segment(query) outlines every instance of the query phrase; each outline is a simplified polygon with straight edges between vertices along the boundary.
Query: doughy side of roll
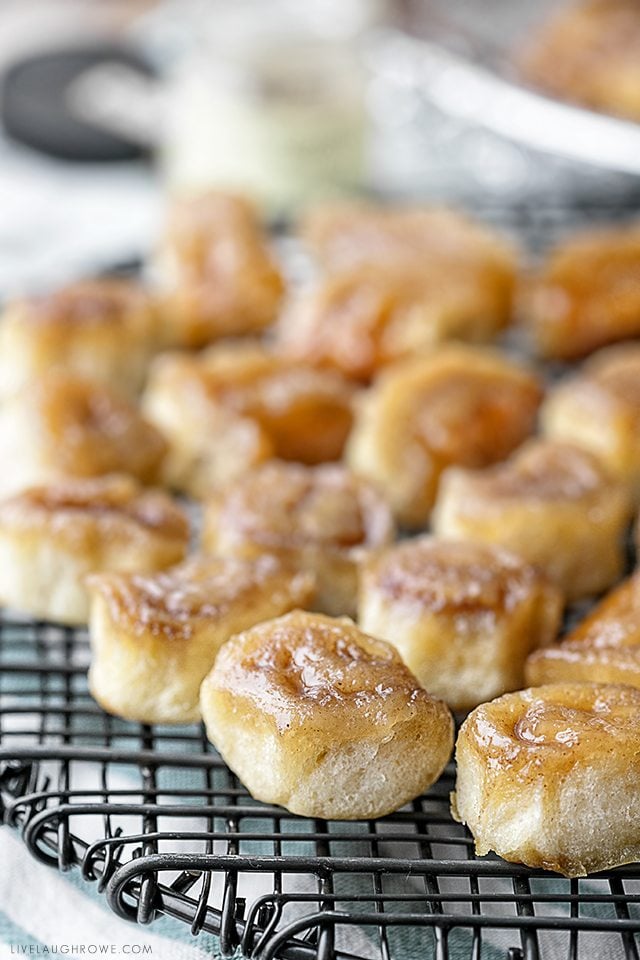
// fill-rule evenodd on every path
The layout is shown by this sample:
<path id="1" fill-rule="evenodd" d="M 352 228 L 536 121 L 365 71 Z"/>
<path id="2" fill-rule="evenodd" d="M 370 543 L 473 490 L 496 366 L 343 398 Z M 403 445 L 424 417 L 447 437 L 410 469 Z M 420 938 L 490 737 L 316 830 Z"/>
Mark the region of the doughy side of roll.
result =
<path id="1" fill-rule="evenodd" d="M 145 723 L 193 723 L 200 718 L 199 698 L 200 686 L 221 647 L 233 634 L 307 603 L 313 594 L 313 577 L 285 569 L 275 558 L 264 556 L 255 561 L 194 557 L 177 567 L 156 574 L 118 573 L 93 574 L 88 580 L 91 597 L 90 634 L 93 654 L 88 683 L 93 697 L 109 712 L 129 720 Z"/>
<path id="2" fill-rule="evenodd" d="M 452 803 L 453 817 L 467 824 L 475 838 L 477 854 L 483 855 L 493 850 L 506 860 L 555 871 L 574 878 L 640 859 L 640 690 L 624 686 L 568 683 L 543 686 L 509 694 L 474 709 L 461 728 L 456 745 L 457 777 Z"/>
<path id="3" fill-rule="evenodd" d="M 298 611 L 259 625 L 226 642 L 201 690 L 201 709 L 210 739 L 255 798 L 267 803 L 276 803 L 301 816 L 341 819 L 377 818 L 398 808 L 429 787 L 438 778 L 450 756 L 454 727 L 447 707 L 423 690 L 392 647 L 365 635 L 347 618 L 336 619 Z"/>
<path id="4" fill-rule="evenodd" d="M 365 563 L 360 584 L 358 622 L 362 629 L 393 644 L 423 686 L 455 710 L 465 710 L 523 685 L 525 658 L 534 648 L 554 641 L 560 625 L 563 603 L 560 591 L 533 568 L 501 548 L 476 543 L 444 541 L 428 536 L 409 540 L 380 552 Z"/>

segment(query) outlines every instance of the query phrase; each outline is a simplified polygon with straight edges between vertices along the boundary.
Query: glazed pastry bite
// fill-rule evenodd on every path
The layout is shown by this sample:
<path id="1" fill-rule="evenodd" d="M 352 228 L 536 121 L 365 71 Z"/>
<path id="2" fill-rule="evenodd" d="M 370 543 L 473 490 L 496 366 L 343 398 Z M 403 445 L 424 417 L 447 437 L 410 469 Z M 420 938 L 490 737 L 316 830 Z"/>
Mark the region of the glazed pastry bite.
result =
<path id="1" fill-rule="evenodd" d="M 351 377 L 365 381 L 390 362 L 447 340 L 490 341 L 509 323 L 516 265 L 515 252 L 495 233 L 453 211 L 438 209 L 387 210 L 347 206 L 317 214 L 305 230 L 328 271 L 310 288 L 294 298 L 284 314 L 279 329 L 280 344 L 289 355 L 317 365 L 336 368 Z"/>
<path id="2" fill-rule="evenodd" d="M 640 691 L 626 686 L 566 683 L 543 686 L 509 694 L 476 708 L 462 725 L 456 745 L 457 781 L 452 800 L 452 815 L 470 828 L 479 855 L 493 851 L 509 861 L 558 872 L 571 878 L 640 860 Z"/>
<path id="3" fill-rule="evenodd" d="M 239 478 L 231 487 L 212 498 L 206 505 L 203 538 L 203 547 L 215 555 L 253 557 L 271 552 L 298 569 L 313 571 L 317 581 L 315 608 L 331 614 L 355 613 L 359 561 L 368 549 L 376 549 L 391 542 L 395 531 L 390 512 L 384 500 L 369 483 L 354 476 L 341 465 L 325 465 L 311 467 L 274 461 L 264 465 Z"/>
<path id="4" fill-rule="evenodd" d="M 99 573 L 87 579 L 91 598 L 90 629 L 92 660 L 89 676 L 90 692 L 106 711 L 123 718 L 144 723 L 188 723 L 200 720 L 199 689 L 223 644 L 234 634 L 307 603 L 313 592 L 313 576 L 287 569 L 272 557 L 264 556 L 252 561 L 224 558 L 195 557 L 169 570 L 152 573 Z"/>
<path id="5" fill-rule="evenodd" d="M 180 562 L 186 554 L 189 538 L 189 525 L 184 512 L 163 492 L 143 489 L 130 477 L 113 476 L 98 479 L 69 480 L 50 486 L 32 488 L 0 503 L 0 604 L 36 617 L 70 625 L 87 623 L 89 610 L 89 596 L 85 580 L 88 574 L 97 571 L 127 571 L 154 572 Z"/>
<path id="6" fill-rule="evenodd" d="M 434 515 L 434 530 L 439 536 L 496 544 L 512 551 L 544 571 L 570 601 L 595 594 L 611 586 L 622 574 L 624 560 L 623 541 L 631 510 L 627 489 L 614 479 L 594 455 L 576 446 L 553 441 L 533 440 L 521 448 L 507 462 L 482 470 L 449 469 L 443 477 Z"/>
<path id="7" fill-rule="evenodd" d="M 426 693 L 391 646 L 364 634 L 347 618 L 336 619 L 297 611 L 280 618 L 262 623 L 226 642 L 201 689 L 201 708 L 208 735 L 227 763 L 257 800 L 281 805 L 301 816 L 352 820 L 379 817 L 396 810 L 428 788 L 438 778 L 450 756 L 453 738 L 453 721 L 445 704 Z"/>
<path id="8" fill-rule="evenodd" d="M 140 287 L 131 282 L 114 279 L 79 281 L 46 296 L 34 296 L 9 303 L 0 322 L 0 392 L 5 396 L 27 388 L 30 383 L 57 368 L 69 374 L 82 376 L 99 383 L 104 383 L 126 395 L 133 396 L 141 389 L 154 341 L 154 311 L 149 297 Z"/>
<path id="9" fill-rule="evenodd" d="M 524 284 L 520 310 L 523 325 L 537 352 L 543 357 L 564 360 L 572 360 L 585 356 L 603 346 L 640 335 L 640 224 L 628 225 L 585 231 L 568 240 L 549 253 L 538 272 Z"/>
<path id="10" fill-rule="evenodd" d="M 527 683 L 531 685 L 559 682 L 578 682 L 621 683 L 640 688 L 640 573 L 636 572 L 602 599 L 594 609 L 559 643 L 533 653 L 527 661 L 526 670 Z"/>
<path id="11" fill-rule="evenodd" d="M 598 455 L 610 470 L 630 488 L 637 503 L 640 498 L 640 344 L 631 343 L 607 348 L 593 355 L 584 365 L 578 375 L 562 381 L 549 392 L 541 411 L 542 429 L 546 436 L 574 442 Z"/>
<path id="12" fill-rule="evenodd" d="M 172 486 L 202 497 L 225 485 L 257 464 L 273 457 L 313 464 L 340 457 L 352 423 L 353 387 L 337 373 L 316 370 L 285 360 L 257 342 L 228 342 L 213 347 L 196 357 L 185 354 L 166 354 L 155 361 L 143 402 L 144 410 L 170 440 L 171 448 L 165 466 L 165 477 Z"/>
<path id="13" fill-rule="evenodd" d="M 640 14 L 636 0 L 579 0 L 556 12 L 540 29 L 519 58 L 520 69 L 525 79 L 559 98 L 578 102 L 596 110 L 640 121 Z"/>
<path id="14" fill-rule="evenodd" d="M 174 201 L 157 265 L 158 280 L 162 290 L 162 303 L 167 343 L 174 346 L 199 347 L 222 337 L 263 331 L 274 320 L 284 291 L 284 280 L 270 250 L 255 209 L 247 199 L 222 193 L 210 192 Z"/>
<path id="15" fill-rule="evenodd" d="M 158 480 L 167 445 L 165 439 L 153 425 L 142 417 L 135 405 L 106 386 L 57 371 L 29 384 L 20 394 L 12 396 L 0 408 L 0 453 L 4 467 L 0 474 L 0 494 L 6 495 L 35 485 L 49 483 L 67 477 L 95 477 L 117 472 L 129 474 L 144 483 L 153 483 Z"/>
<path id="16" fill-rule="evenodd" d="M 398 520 L 408 527 L 418 527 L 426 523 L 435 500 L 441 473 L 450 464 L 479 468 L 503 459 L 525 440 L 534 429 L 538 406 L 542 395 L 540 384 L 532 373 L 494 352 L 485 349 L 450 345 L 433 353 L 399 363 L 385 371 L 363 399 L 347 449 L 347 461 L 354 471 L 372 480 L 387 497 Z"/>
<path id="17" fill-rule="evenodd" d="M 561 593 L 533 568 L 505 550 L 487 545 L 441 540 L 426 536 L 397 544 L 372 556 L 363 566 L 360 586 L 358 622 L 363 631 L 392 643 L 423 686 L 455 710 L 465 710 L 523 685 L 525 659 L 533 649 L 556 639 L 563 607 Z"/>

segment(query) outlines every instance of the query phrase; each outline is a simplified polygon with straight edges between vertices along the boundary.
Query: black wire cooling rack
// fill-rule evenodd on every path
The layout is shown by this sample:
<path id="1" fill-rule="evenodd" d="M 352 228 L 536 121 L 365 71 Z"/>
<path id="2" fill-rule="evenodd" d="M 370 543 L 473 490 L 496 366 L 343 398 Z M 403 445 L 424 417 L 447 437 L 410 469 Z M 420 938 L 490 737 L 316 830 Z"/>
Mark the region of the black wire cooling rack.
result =
<path id="1" fill-rule="evenodd" d="M 449 794 L 454 785 L 452 766 L 429 792 L 395 814 L 376 821 L 344 823 L 305 819 L 253 800 L 213 750 L 199 726 L 180 728 L 127 724 L 104 713 L 89 696 L 86 680 L 89 650 L 86 632 L 0 616 L 0 809 L 5 823 L 20 831 L 27 847 L 38 860 L 58 870 L 79 869 L 86 881 L 96 883 L 118 916 L 146 925 L 162 914 L 186 923 L 196 937 L 203 930 L 218 936 L 221 955 L 266 960 L 378 960 L 522 960 L 639 959 L 640 909 L 640 866 L 630 866 L 583 880 L 568 880 L 489 857 L 476 858 L 470 834 L 450 817 Z M 579 223 L 612 217 L 612 210 L 575 210 L 571 220 L 556 211 L 511 209 L 488 218 L 518 232 L 534 250 Z"/>

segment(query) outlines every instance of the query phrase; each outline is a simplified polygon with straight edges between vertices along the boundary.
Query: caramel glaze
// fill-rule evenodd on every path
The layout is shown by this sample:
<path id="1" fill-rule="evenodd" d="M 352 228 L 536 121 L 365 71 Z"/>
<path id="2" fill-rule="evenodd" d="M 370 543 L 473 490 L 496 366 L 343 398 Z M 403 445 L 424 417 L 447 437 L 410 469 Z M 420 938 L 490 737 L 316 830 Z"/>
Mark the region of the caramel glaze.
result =
<path id="1" fill-rule="evenodd" d="M 427 535 L 401 543 L 374 557 L 366 564 L 370 576 L 369 585 L 394 601 L 402 601 L 436 613 L 470 614 L 510 612 L 540 586 L 540 574 L 508 551 L 476 543 L 445 541 Z"/>
<path id="2" fill-rule="evenodd" d="M 472 499 L 481 499 L 489 507 L 493 499 L 498 504 L 505 500 L 560 501 L 588 499 L 590 495 L 601 496 L 610 479 L 608 473 L 593 454 L 574 445 L 555 441 L 532 440 L 515 453 L 509 461 L 499 464 L 473 475 L 473 489 L 470 493 Z"/>
<path id="3" fill-rule="evenodd" d="M 256 343 L 232 342 L 211 347 L 196 358 L 182 355 L 173 355 L 163 359 L 157 366 L 159 383 L 165 382 L 168 389 L 184 393 L 185 398 L 197 399 L 203 409 L 208 406 L 254 420 L 273 447 L 276 456 L 311 463 L 339 458 L 352 423 L 353 387 L 337 372 L 321 371 L 289 361 Z"/>
<path id="4" fill-rule="evenodd" d="M 633 407 L 640 413 L 640 343 L 626 343 L 603 349 L 584 364 L 582 372 L 585 381 L 595 385 L 628 406 Z"/>
<path id="5" fill-rule="evenodd" d="M 19 302 L 22 309 L 22 315 L 27 322 L 54 328 L 68 327 L 73 328 L 104 325 L 113 330 L 115 336 L 119 327 L 127 325 L 137 318 L 147 317 L 150 306 L 150 299 L 141 288 L 130 282 L 116 279 L 83 280 L 62 288 L 46 296 L 32 297 Z"/>
<path id="6" fill-rule="evenodd" d="M 445 346 L 434 353 L 397 364 L 383 374 L 374 390 L 373 398 L 381 422 L 379 428 L 389 432 L 390 449 L 414 439 L 423 444 L 441 467 L 453 464 L 475 467 L 485 466 L 505 457 L 532 432 L 543 392 L 535 376 L 489 350 L 462 346 Z"/>
<path id="7" fill-rule="evenodd" d="M 274 319 L 284 288 L 282 275 L 270 253 L 254 207 L 245 198 L 212 192 L 203 196 L 182 199 L 174 204 L 171 210 L 165 245 L 173 262 L 172 292 L 168 296 L 168 309 L 182 314 L 185 324 L 183 339 L 193 345 L 203 345 L 218 336 L 262 329 Z"/>
<path id="8" fill-rule="evenodd" d="M 520 69 L 527 80 L 559 97 L 585 104 L 594 109 L 640 120 L 640 16 L 635 0 L 582 0 L 560 8 L 533 37 L 519 58 Z"/>
<path id="9" fill-rule="evenodd" d="M 383 500 L 366 481 L 360 480 L 340 465 L 322 465 L 312 468 L 292 463 L 270 462 L 258 467 L 241 479 L 222 496 L 215 512 L 215 523 L 224 538 L 261 545 L 265 550 L 292 549 L 318 545 L 345 551 L 360 547 L 377 547 L 393 539 L 394 527 L 389 510 Z"/>
<path id="10" fill-rule="evenodd" d="M 293 300 L 283 316 L 280 331 L 282 349 L 295 358 L 338 369 L 355 379 L 368 382 L 381 366 L 444 339 L 488 340 L 510 321 L 516 255 L 500 238 L 452 210 L 416 208 L 390 211 L 351 204 L 319 210 L 309 218 L 302 232 L 329 272 L 308 291 Z"/>
<path id="11" fill-rule="evenodd" d="M 413 718 L 417 711 L 447 712 L 444 705 L 430 697 L 403 663 L 398 653 L 389 645 L 365 635 L 347 618 L 333 618 L 295 611 L 278 619 L 261 624 L 239 635 L 222 648 L 214 671 L 204 683 L 220 692 L 231 691 L 273 719 L 279 732 L 311 725 L 318 732 L 339 728 L 341 740 L 365 738 L 385 730 L 391 738 L 395 726 Z"/>
<path id="12" fill-rule="evenodd" d="M 31 488 L 0 503 L 0 524 L 8 526 L 39 529 L 44 526 L 50 526 L 58 533 L 73 536 L 74 531 L 88 525 L 98 525 L 114 531 L 147 532 L 186 543 L 189 536 L 189 523 L 185 514 L 169 496 L 158 490 L 145 490 L 131 477 L 113 475 L 94 479 L 67 480 L 47 486 Z"/>
<path id="13" fill-rule="evenodd" d="M 508 694 L 475 709 L 463 724 L 460 734 L 478 755 L 490 778 L 508 771 L 509 780 L 501 780 L 505 793 L 514 793 L 541 781 L 549 790 L 556 790 L 560 779 L 577 765 L 588 767 L 598 755 L 619 753 L 622 766 L 625 748 L 636 752 L 640 736 L 640 690 L 625 686 L 559 683 Z"/>
<path id="14" fill-rule="evenodd" d="M 583 680 L 611 683 L 626 683 L 640 688 L 640 573 L 635 573 L 612 591 L 595 607 L 585 619 L 558 644 L 532 654 L 527 662 L 527 676 L 530 683 Z"/>
<path id="15" fill-rule="evenodd" d="M 55 461 L 56 470 L 63 474 L 90 477 L 124 470 L 144 481 L 154 480 L 158 469 L 167 449 L 166 441 L 157 429 L 141 417 L 134 405 L 108 388 L 83 378 L 58 372 L 50 374 L 35 385 L 31 399 Z"/>
<path id="16" fill-rule="evenodd" d="M 525 287 L 523 294 L 523 315 L 530 325 L 540 353 L 544 356 L 562 359 L 576 359 L 610 343 L 639 336 L 640 326 L 640 225 L 594 230 L 576 237 L 552 252 L 537 276 Z"/>
<path id="17" fill-rule="evenodd" d="M 434 258 L 439 268 L 444 264 L 480 270 L 484 269 L 485 279 L 491 279 L 490 269 L 506 271 L 505 284 L 513 267 L 514 253 L 500 237 L 461 214 L 444 208 L 413 207 L 388 209 L 352 203 L 326 205 L 311 212 L 302 226 L 303 238 L 323 263 L 331 269 L 350 268 L 364 264 L 384 265 L 395 264 L 406 266 L 413 264 L 414 269 L 426 270 Z"/>
<path id="18" fill-rule="evenodd" d="M 252 561 L 224 558 L 193 557 L 182 564 L 165 571 L 149 574 L 104 573 L 91 576 L 88 581 L 91 588 L 104 596 L 108 603 L 110 612 L 115 622 L 138 635 L 146 633 L 177 641 L 190 639 L 200 625 L 221 620 L 240 603 L 247 609 L 260 597 L 272 600 L 276 609 L 305 603 L 313 592 L 313 576 L 289 570 L 274 558 L 265 555 Z"/>

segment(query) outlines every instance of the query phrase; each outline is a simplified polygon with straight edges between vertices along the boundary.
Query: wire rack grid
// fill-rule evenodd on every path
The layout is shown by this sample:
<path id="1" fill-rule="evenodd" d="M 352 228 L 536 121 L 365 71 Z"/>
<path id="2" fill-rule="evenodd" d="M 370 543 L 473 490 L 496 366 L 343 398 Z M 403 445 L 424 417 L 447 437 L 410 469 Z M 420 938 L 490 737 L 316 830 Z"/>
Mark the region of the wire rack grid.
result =
<path id="1" fill-rule="evenodd" d="M 305 819 L 253 800 L 211 747 L 201 727 L 155 727 L 125 723 L 104 713 L 89 695 L 86 678 L 90 650 L 86 631 L 0 616 L 0 811 L 5 823 L 18 830 L 35 858 L 59 870 L 79 869 L 86 881 L 95 883 L 119 916 L 144 925 L 165 914 L 189 925 L 195 937 L 203 930 L 218 936 L 220 953 L 261 960 L 420 960 L 430 957 L 474 960 L 603 957 L 637 960 L 640 929 L 640 867 L 630 866 L 584 880 L 568 880 L 490 857 L 477 858 L 469 832 L 451 818 L 448 801 L 455 777 L 451 765 L 429 792 L 395 814 L 372 822 L 344 823 Z M 506 214 L 490 210 L 486 217 L 521 235 L 533 250 L 579 223 L 611 218 L 612 210 L 575 210 L 571 222 L 556 211 L 510 209 Z"/>

